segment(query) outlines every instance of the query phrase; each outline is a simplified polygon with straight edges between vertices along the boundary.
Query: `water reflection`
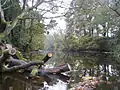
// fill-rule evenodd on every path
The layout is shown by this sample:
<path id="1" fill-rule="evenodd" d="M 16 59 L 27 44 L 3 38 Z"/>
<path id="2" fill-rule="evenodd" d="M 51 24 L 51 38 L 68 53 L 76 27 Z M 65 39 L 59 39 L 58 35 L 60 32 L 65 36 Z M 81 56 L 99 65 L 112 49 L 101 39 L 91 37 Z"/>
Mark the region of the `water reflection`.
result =
<path id="1" fill-rule="evenodd" d="M 0 82 L 1 80 L 0 86 L 0 90 L 37 90 L 43 86 L 43 85 L 38 82 L 39 83 L 35 83 L 17 74 L 4 74 L 6 75 L 1 75 L 1 79 Z"/>
<path id="2" fill-rule="evenodd" d="M 47 82 L 43 81 L 41 81 L 39 77 L 39 79 L 36 80 L 38 81 L 31 79 L 33 80 L 29 79 L 25 78 L 27 77 L 22 76 L 18 73 L 12 73 L 14 74 L 9 74 L 1 75 L 0 78 L 0 82 L 1 80 L 0 85 L 0 90 L 67 90 L 67 83 L 64 82 L 59 80 L 57 82 L 55 81 L 49 82 L 49 86 Z"/>
<path id="3" fill-rule="evenodd" d="M 119 67 L 118 69 L 117 64 L 112 56 L 113 55 L 98 52 L 86 53 L 82 53 L 74 52 L 70 53 L 66 52 L 59 52 L 50 60 L 49 60 L 48 64 L 50 64 L 54 66 L 57 66 L 65 63 L 69 63 L 70 64 L 72 68 L 72 72 L 69 72 L 69 74 L 71 77 L 71 82 L 67 87 L 67 84 L 63 82 L 60 81 L 52 86 L 47 85 L 42 83 L 40 83 L 44 81 L 40 81 L 34 82 L 35 81 L 26 80 L 26 79 L 19 76 L 19 77 L 15 75 L 2 75 L 0 78 L 0 90 L 68 90 L 66 89 L 74 90 L 79 84 L 82 80 L 82 77 L 85 76 L 89 76 L 98 77 L 102 75 L 104 75 L 105 76 L 104 81 L 107 83 L 102 83 L 100 87 L 94 90 L 120 90 L 120 79 L 119 74 L 120 76 Z"/>
<path id="4" fill-rule="evenodd" d="M 70 73 L 72 81 L 69 85 L 69 88 L 76 87 L 76 85 L 80 82 L 81 82 L 83 76 L 87 76 L 98 77 L 102 75 L 106 76 L 105 77 L 105 81 L 112 83 L 111 85 L 105 84 L 102 85 L 98 88 L 95 90 L 118 90 L 120 89 L 119 86 L 120 75 L 119 66 L 113 56 L 109 53 L 93 52 L 72 52 L 60 53 L 59 51 L 58 55 L 56 52 L 56 56 L 54 58 L 52 62 L 55 62 L 55 65 L 59 65 L 61 62 L 64 63 L 68 63 L 70 64 L 72 68 L 72 72 Z M 74 90 L 73 88 L 72 90 Z M 110 89 L 111 88 L 113 89 Z"/>

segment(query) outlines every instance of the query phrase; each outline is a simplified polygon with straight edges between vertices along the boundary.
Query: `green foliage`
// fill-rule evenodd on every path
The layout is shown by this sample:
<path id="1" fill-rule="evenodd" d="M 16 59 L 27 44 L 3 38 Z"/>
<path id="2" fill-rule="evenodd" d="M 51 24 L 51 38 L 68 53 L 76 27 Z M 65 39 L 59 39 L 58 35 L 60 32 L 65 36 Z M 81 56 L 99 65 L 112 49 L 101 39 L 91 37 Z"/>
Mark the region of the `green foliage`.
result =
<path id="1" fill-rule="evenodd" d="M 5 43 L 10 43 L 14 46 L 19 50 L 17 54 L 20 59 L 25 60 L 26 56 L 28 59 L 32 58 L 32 55 L 30 54 L 29 54 L 32 50 L 36 50 L 43 49 L 44 45 L 43 43 L 44 39 L 44 27 L 43 23 L 40 23 L 40 18 L 39 20 L 40 16 L 39 18 L 40 15 L 38 11 L 36 10 L 32 10 L 26 14 L 24 15 L 25 11 L 21 8 L 19 0 L 2 0 L 1 3 L 2 4 L 6 1 L 7 1 L 2 8 L 3 9 L 4 9 L 5 20 L 7 21 L 7 25 L 9 26 L 14 20 L 18 20 L 14 23 L 13 24 L 15 25 L 10 25 L 14 27 L 10 33 L 9 35 L 2 39 L 7 42 Z M 2 33 L 0 37 L 3 37 L 5 33 Z M 37 56 L 33 56 L 34 58 L 34 59 L 38 58 Z M 39 58 L 40 60 L 42 56 L 39 56 Z M 24 58 L 22 54 L 22 53 L 24 53 Z M 5 30 L 5 28 L 1 28 L 4 30 Z M 34 18 L 38 18 L 39 19 L 34 19 Z M 21 17 L 22 15 L 22 19 Z M 26 19 L 27 18 L 29 19 Z"/>
<path id="2" fill-rule="evenodd" d="M 73 60 L 77 60 L 73 62 L 75 62 L 75 68 L 78 69 L 83 68 L 87 68 L 88 69 L 93 68 L 97 65 L 97 61 L 98 61 L 100 60 L 96 57 L 91 55 L 91 57 L 88 55 L 83 55 L 79 56 L 78 57 L 76 56 L 72 57 Z"/>
<path id="3" fill-rule="evenodd" d="M 83 36 L 79 38 L 79 44 L 80 48 L 90 49 L 91 48 L 95 48 L 93 49 L 99 48 L 99 45 L 95 42 L 100 38 L 98 37 L 93 37 L 87 36 Z"/>
<path id="4" fill-rule="evenodd" d="M 41 23 L 36 23 L 33 28 L 33 32 L 32 35 L 33 35 L 31 43 L 31 47 L 33 50 L 42 49 L 44 48 L 43 41 L 44 43 L 44 25 Z"/>
<path id="5" fill-rule="evenodd" d="M 113 55 L 117 62 L 118 63 L 120 63 L 120 44 L 118 44 L 114 46 L 113 51 L 114 52 Z"/>
<path id="6" fill-rule="evenodd" d="M 114 39 L 106 37 L 97 37 L 99 36 L 94 37 L 90 36 L 86 36 L 76 37 L 74 35 L 70 37 L 72 38 L 69 39 L 69 43 L 67 39 L 65 42 L 67 41 L 69 49 L 76 50 L 82 50 L 80 49 L 86 50 L 84 49 L 93 50 L 110 51 L 112 50 L 113 45 L 115 45 L 115 43 Z M 65 48 L 67 48 L 66 46 Z"/>
<path id="7" fill-rule="evenodd" d="M 27 27 L 24 27 L 20 24 L 21 25 L 15 28 L 17 30 L 13 30 L 11 34 L 9 36 L 9 41 L 17 47 L 19 48 L 19 50 L 25 53 L 26 53 L 27 57 L 26 55 L 26 57 L 29 59 L 30 58 L 32 58 L 30 54 L 30 57 L 28 53 L 27 55 L 28 52 L 29 53 L 34 50 L 36 50 L 43 49 L 44 45 L 43 43 L 44 39 L 44 25 L 41 23 L 34 21 L 32 25 L 33 26 L 28 27 L 30 26 L 27 24 L 31 23 L 30 21 L 26 21 L 26 25 L 25 26 Z M 34 55 L 34 59 L 36 59 L 35 57 Z M 41 59 L 40 57 L 39 59 Z"/>
<path id="8" fill-rule="evenodd" d="M 25 60 L 23 61 L 28 60 L 24 58 L 21 52 L 17 50 L 16 54 L 17 56 L 20 60 Z"/>
<path id="9" fill-rule="evenodd" d="M 19 2 L 19 0 L 7 0 L 6 4 L 2 7 L 4 10 L 5 18 L 7 21 L 11 21 L 15 19 L 21 12 L 21 8 Z M 6 0 L 1 0 L 2 5 Z"/>
<path id="10" fill-rule="evenodd" d="M 36 66 L 35 65 L 31 72 L 32 77 L 33 76 L 37 76 L 36 75 L 38 72 L 38 67 Z"/>
<path id="11" fill-rule="evenodd" d="M 106 4 L 101 3 L 101 1 L 95 0 L 72 0 L 71 4 L 70 8 L 71 6 L 70 11 L 69 9 L 66 16 L 67 28 L 67 34 L 68 36 L 73 33 L 77 36 L 83 36 L 87 35 L 92 36 L 97 36 L 110 37 L 115 35 L 115 31 L 116 33 L 119 29 L 118 22 L 119 24 L 120 20 L 118 16 L 117 18 L 115 12 L 105 5 Z M 114 29 L 117 28 L 116 30 Z"/>

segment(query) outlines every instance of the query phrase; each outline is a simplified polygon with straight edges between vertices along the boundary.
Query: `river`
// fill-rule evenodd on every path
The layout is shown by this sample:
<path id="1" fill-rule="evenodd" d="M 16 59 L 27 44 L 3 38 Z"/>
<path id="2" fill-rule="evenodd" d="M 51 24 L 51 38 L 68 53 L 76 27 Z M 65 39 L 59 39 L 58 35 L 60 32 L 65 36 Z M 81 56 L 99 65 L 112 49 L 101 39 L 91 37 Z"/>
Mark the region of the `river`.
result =
<path id="1" fill-rule="evenodd" d="M 49 85 L 45 82 L 43 81 L 39 81 L 35 82 L 30 80 L 27 80 L 21 76 L 17 74 L 9 74 L 1 75 L 0 78 L 0 90 L 75 90 L 75 87 L 79 84 L 77 83 L 81 82 L 81 78 L 84 76 L 89 76 L 98 77 L 102 75 L 105 75 L 106 79 L 112 82 L 114 82 L 114 84 L 108 86 L 107 84 L 103 87 L 100 89 L 96 89 L 99 90 L 120 90 L 120 86 L 119 83 L 120 81 L 118 69 L 116 63 L 114 59 L 111 55 L 100 53 L 101 52 L 95 53 L 85 53 L 87 52 L 82 53 L 74 52 L 70 53 L 66 52 L 58 52 L 60 53 L 56 53 L 52 59 L 47 62 L 48 65 L 51 66 L 57 66 L 62 64 L 67 63 L 71 66 L 71 73 L 70 71 L 68 75 L 70 75 L 71 79 L 71 82 L 69 83 L 64 82 L 60 80 L 59 80 L 56 82 Z"/>

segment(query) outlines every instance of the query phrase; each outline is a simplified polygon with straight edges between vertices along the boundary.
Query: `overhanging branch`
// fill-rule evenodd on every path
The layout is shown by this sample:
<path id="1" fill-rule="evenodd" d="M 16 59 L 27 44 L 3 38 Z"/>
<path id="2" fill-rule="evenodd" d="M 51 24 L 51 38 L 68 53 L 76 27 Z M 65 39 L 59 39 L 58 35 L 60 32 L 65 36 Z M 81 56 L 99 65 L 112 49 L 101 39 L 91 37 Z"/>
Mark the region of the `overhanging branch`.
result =
<path id="1" fill-rule="evenodd" d="M 116 10 L 119 8 L 115 9 L 114 9 L 108 5 L 106 5 L 106 6 L 113 11 L 119 16 L 120 16 L 120 13 Z M 97 2 L 102 6 L 103 5 L 105 5 L 105 4 L 100 1 Z"/>
<path id="2" fill-rule="evenodd" d="M 2 7 L 6 4 L 8 0 L 5 0 L 3 4 L 1 4 Z"/>
<path id="3" fill-rule="evenodd" d="M 34 9 L 35 8 L 36 8 L 45 1 L 43 0 L 37 0 L 36 4 L 33 6 L 29 8 L 28 8 L 25 10 L 18 16 L 16 18 L 12 23 L 12 24 L 7 23 L 7 24 L 6 28 L 4 32 L 0 34 L 0 38 L 3 38 L 8 35 L 11 31 L 16 25 L 21 17 L 22 19 L 24 15 L 28 12 Z M 0 13 L 2 21 L 6 22 L 5 18 L 4 17 L 4 13 L 1 6 L 1 2 L 0 5 Z"/>

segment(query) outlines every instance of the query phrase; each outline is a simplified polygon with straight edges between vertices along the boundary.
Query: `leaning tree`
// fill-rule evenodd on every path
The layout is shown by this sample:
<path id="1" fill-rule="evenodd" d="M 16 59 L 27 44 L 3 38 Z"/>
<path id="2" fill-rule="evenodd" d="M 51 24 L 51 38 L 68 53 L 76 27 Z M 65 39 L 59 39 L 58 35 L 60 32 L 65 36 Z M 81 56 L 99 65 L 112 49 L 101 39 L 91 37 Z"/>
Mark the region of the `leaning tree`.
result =
<path id="1" fill-rule="evenodd" d="M 50 52 L 41 60 L 34 61 L 36 60 L 31 61 L 26 59 L 25 60 L 19 57 L 18 56 L 17 54 L 21 53 L 16 49 L 12 46 L 15 46 L 16 39 L 15 35 L 17 35 L 21 33 L 22 30 L 22 34 L 23 36 L 26 32 L 27 34 L 28 35 L 23 38 L 24 42 L 26 39 L 27 41 L 24 48 L 22 46 L 23 51 L 21 50 L 23 52 L 25 51 L 23 50 L 27 48 L 31 49 L 31 43 L 34 38 L 34 30 L 39 29 L 51 28 L 51 27 L 55 26 L 55 22 L 48 25 L 43 24 L 45 18 L 46 19 L 50 19 L 50 22 L 54 21 L 53 19 L 54 17 L 45 17 L 45 14 L 49 12 L 56 13 L 57 9 L 62 3 L 62 1 L 52 0 L 33 0 L 30 2 L 26 1 L 28 0 L 23 0 L 21 3 L 17 0 L 1 0 L 0 3 L 0 48 L 1 52 L 0 61 L 0 72 L 1 74 L 8 73 L 18 73 L 24 75 L 28 77 L 27 79 L 37 77 L 35 76 L 43 77 L 47 77 L 47 80 L 50 81 L 51 79 L 51 75 L 64 81 L 69 80 L 69 77 L 62 74 L 60 73 L 68 71 L 69 69 L 68 65 L 63 65 L 48 69 L 50 68 L 44 69 L 46 68 L 42 68 L 47 61 L 54 55 L 52 54 L 54 53 Z M 12 44 L 6 44 L 4 41 L 7 40 L 7 43 L 12 42 Z M 61 4 L 57 4 L 56 1 L 60 3 Z M 48 8 L 47 9 L 45 5 L 47 5 Z M 60 17 L 61 16 L 57 16 L 55 17 Z M 19 43 L 17 45 L 20 46 Z M 17 48 L 21 49 L 20 47 Z M 16 37 L 19 38 L 19 37 L 20 36 Z M 19 41 L 19 40 L 17 41 L 18 43 Z M 41 36 L 43 33 L 42 31 L 42 33 Z M 15 45 L 11 45 L 14 44 L 15 44 Z M 35 47 L 37 46 L 32 46 Z M 15 32 L 16 31 L 18 32 Z M 23 42 L 22 43 L 23 45 Z"/>

